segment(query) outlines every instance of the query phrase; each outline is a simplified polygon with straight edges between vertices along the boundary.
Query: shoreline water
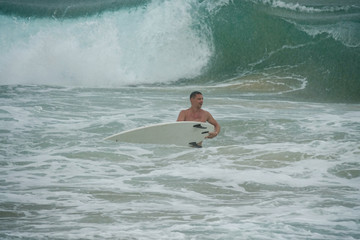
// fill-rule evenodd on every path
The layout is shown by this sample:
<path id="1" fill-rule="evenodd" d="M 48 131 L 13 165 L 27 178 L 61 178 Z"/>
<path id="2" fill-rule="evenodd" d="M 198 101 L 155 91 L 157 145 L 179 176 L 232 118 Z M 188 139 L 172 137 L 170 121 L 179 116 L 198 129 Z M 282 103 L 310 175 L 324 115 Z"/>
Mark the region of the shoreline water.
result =
<path id="1" fill-rule="evenodd" d="M 118 90 L 102 89 L 68 89 L 37 86 L 33 88 L 23 87 L 17 91 L 2 92 L 0 121 L 2 141 L 1 148 L 1 190 L 0 213 L 1 219 L 0 236 L 4 239 L 34 239 L 49 238 L 56 239 L 103 238 L 136 239 L 241 238 L 250 239 L 285 238 L 308 239 L 350 239 L 359 237 L 357 217 L 359 213 L 359 148 L 360 114 L 358 104 L 308 103 L 277 100 L 247 99 L 203 89 L 205 109 L 209 110 L 222 126 L 222 132 L 217 138 L 205 141 L 203 149 L 198 149 L 161 145 L 120 144 L 102 141 L 103 137 L 127 129 L 160 122 L 175 121 L 179 110 L 188 106 L 187 89 L 135 88 Z"/>
<path id="2" fill-rule="evenodd" d="M 131 2 L 137 6 L 126 5 L 129 1 L 116 0 L 110 9 L 95 0 L 84 4 L 77 1 L 83 12 L 76 15 L 47 15 L 20 4 L 8 13 L 4 9 L 6 4 L 14 4 L 22 1 L 0 1 L 0 239 L 7 239 L 331 239 L 359 239 L 360 119 L 359 8 L 357 1 L 282 1 L 254 0 L 234 1 L 156 0 Z M 204 94 L 204 109 L 210 111 L 222 127 L 221 135 L 211 140 L 205 140 L 201 149 L 163 145 L 123 144 L 103 141 L 104 137 L 129 129 L 151 124 L 176 121 L 179 111 L 189 107 L 189 93 L 196 89 Z M 57 3 L 62 9 L 71 8 L 72 0 Z M 51 0 L 34 0 L 28 3 L 47 5 Z M 28 17 L 24 18 L 19 12 L 25 11 Z"/>

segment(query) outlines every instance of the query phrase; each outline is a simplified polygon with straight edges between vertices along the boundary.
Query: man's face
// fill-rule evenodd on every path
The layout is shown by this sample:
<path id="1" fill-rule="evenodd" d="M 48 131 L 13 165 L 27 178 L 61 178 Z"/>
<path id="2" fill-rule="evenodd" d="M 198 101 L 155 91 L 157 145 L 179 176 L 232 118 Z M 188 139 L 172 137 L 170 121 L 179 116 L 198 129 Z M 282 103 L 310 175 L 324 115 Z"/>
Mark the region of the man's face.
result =
<path id="1" fill-rule="evenodd" d="M 191 101 L 191 105 L 197 108 L 201 108 L 203 104 L 203 96 L 200 94 L 196 94 L 198 95 L 194 95 L 196 96 L 190 99 Z"/>

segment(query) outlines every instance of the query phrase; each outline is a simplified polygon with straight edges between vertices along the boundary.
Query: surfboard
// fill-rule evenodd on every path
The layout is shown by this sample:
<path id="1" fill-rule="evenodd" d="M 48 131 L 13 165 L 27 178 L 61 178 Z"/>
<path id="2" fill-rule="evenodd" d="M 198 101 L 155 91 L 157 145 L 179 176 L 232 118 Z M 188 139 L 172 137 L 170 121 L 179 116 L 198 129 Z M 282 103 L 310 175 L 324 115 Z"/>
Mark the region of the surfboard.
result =
<path id="1" fill-rule="evenodd" d="M 185 121 L 178 121 L 180 122 L 175 122 L 156 124 L 137 128 L 122 132 L 105 138 L 104 140 L 110 140 L 118 142 L 138 143 L 145 144 L 156 144 L 185 146 L 196 147 L 201 147 L 200 143 L 204 140 L 208 133 L 214 131 L 214 126 L 208 123 L 201 122 Z"/>

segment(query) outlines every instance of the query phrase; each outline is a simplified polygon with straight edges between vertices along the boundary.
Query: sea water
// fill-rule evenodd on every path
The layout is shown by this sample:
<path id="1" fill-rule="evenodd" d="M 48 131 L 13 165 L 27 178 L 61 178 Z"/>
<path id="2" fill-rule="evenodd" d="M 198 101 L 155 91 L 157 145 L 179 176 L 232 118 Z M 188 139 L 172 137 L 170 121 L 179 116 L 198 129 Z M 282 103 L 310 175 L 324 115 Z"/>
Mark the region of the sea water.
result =
<path id="1" fill-rule="evenodd" d="M 174 1 L 65 1 L 61 3 L 38 1 L 1 1 L 0 9 L 0 239 L 360 239 L 360 233 L 360 78 L 360 36 L 359 25 L 360 7 L 357 1 Z M 102 140 L 107 136 L 139 126 L 175 121 L 180 110 L 190 107 L 189 94 L 195 90 L 202 91 L 204 98 L 204 109 L 209 111 L 221 125 L 221 133 L 214 139 L 205 140 L 201 149 L 188 148 L 179 146 L 118 143 Z"/>

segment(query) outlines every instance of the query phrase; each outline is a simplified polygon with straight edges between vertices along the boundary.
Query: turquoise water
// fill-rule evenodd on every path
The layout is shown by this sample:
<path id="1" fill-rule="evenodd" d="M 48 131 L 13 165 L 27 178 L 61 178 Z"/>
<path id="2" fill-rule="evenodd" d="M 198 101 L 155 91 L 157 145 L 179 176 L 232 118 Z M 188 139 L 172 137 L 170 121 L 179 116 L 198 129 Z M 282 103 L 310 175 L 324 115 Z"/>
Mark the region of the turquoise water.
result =
<path id="1" fill-rule="evenodd" d="M 356 239 L 360 238 L 359 222 L 360 210 L 360 168 L 359 5 L 357 1 L 155 1 L 20 1 L 0 1 L 0 239 Z M 104 137 L 132 128 L 158 123 L 175 121 L 180 110 L 189 107 L 189 94 L 195 89 L 204 93 L 204 106 L 222 126 L 220 136 L 204 142 L 202 150 L 175 146 L 118 143 L 103 141 Z"/>

